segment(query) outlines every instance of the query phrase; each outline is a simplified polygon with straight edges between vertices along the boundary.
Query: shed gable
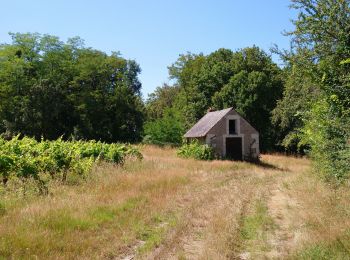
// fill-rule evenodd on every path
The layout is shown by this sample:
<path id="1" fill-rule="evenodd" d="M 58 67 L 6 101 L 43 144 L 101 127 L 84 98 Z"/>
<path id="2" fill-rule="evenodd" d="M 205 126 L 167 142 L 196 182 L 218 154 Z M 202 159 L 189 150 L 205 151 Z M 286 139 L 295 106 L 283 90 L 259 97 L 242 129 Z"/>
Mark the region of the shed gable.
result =
<path id="1" fill-rule="evenodd" d="M 239 131 L 242 127 L 250 132 L 258 133 L 258 131 L 253 127 L 240 115 L 231 107 L 226 109 L 221 110 L 212 112 L 209 112 L 200 119 L 192 128 L 188 130 L 184 137 L 189 138 L 203 137 L 208 134 L 212 134 L 213 131 L 217 133 L 220 132 L 225 135 L 221 128 L 227 129 L 226 122 L 226 116 L 237 116 L 242 124 L 239 125 L 237 130 Z M 220 131 L 217 130 L 221 129 Z M 217 129 L 215 130 L 212 129 Z"/>

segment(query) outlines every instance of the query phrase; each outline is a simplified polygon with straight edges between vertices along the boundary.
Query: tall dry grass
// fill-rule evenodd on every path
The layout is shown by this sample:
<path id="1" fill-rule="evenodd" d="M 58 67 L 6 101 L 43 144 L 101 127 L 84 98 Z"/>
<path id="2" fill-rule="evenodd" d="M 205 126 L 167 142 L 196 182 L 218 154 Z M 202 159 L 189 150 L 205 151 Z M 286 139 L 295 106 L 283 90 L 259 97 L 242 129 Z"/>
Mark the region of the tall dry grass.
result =
<path id="1" fill-rule="evenodd" d="M 153 229 L 159 222 L 173 220 L 172 211 L 166 208 L 174 195 L 182 190 L 189 182 L 189 171 L 184 167 L 180 167 L 174 162 L 167 162 L 153 157 L 140 162 L 136 161 L 127 162 L 124 167 L 116 167 L 106 164 L 95 168 L 91 178 L 79 186 L 61 186 L 53 187 L 51 196 L 45 197 L 28 198 L 28 202 L 22 202 L 8 210 L 1 218 L 0 227 L 0 255 L 4 257 L 21 258 L 88 258 L 113 257 L 125 253 L 133 243 L 141 239 L 146 240 L 152 236 Z M 173 152 L 166 150 L 162 150 L 160 154 Z"/>
<path id="2" fill-rule="evenodd" d="M 349 189 L 344 187 L 335 191 L 310 174 L 310 164 L 308 160 L 277 155 L 266 155 L 262 157 L 262 164 L 258 165 L 243 162 L 217 161 L 207 162 L 178 158 L 174 149 L 146 146 L 141 149 L 144 156 L 144 161 L 129 161 L 122 167 L 115 167 L 108 164 L 98 165 L 87 180 L 77 185 L 57 185 L 51 188 L 52 192 L 48 197 L 29 196 L 20 200 L 9 196 L 1 198 L 5 207 L 0 207 L 0 258 L 78 259 L 97 258 L 198 259 L 230 259 L 242 257 L 261 258 L 269 258 L 308 257 L 321 247 L 325 254 L 341 244 L 347 249 L 347 232 L 350 226 L 349 219 Z M 283 194 L 287 206 L 271 203 L 275 196 L 276 189 Z M 278 205 L 279 216 L 270 208 Z M 290 235 L 291 239 L 284 241 L 281 236 Z M 275 245 L 273 241 L 280 241 L 279 245 Z"/>
<path id="3" fill-rule="evenodd" d="M 294 196 L 299 203 L 299 210 L 296 216 L 303 224 L 302 229 L 302 235 L 299 247 L 292 255 L 293 258 L 308 259 L 350 259 L 350 187 L 349 183 L 337 188 L 320 180 L 309 172 L 303 175 L 299 175 L 290 182 L 290 187 L 287 191 Z"/>
<path id="4" fill-rule="evenodd" d="M 24 258 L 110 258 L 132 254 L 140 255 L 158 246 L 168 230 L 175 226 L 182 216 L 188 203 L 195 199 L 197 189 L 202 191 L 207 184 L 217 182 L 215 175 L 242 166 L 234 166 L 229 162 L 203 162 L 177 158 L 174 149 L 161 148 L 147 146 L 142 150 L 146 158 L 142 161 L 129 161 L 122 167 L 117 167 L 106 164 L 96 167 L 88 180 L 80 185 L 58 185 L 50 188 L 51 194 L 46 197 L 32 197 L 22 198 L 6 208 L 0 223 L 0 253 L 1 257 Z M 11 204 L 5 201 L 5 205 Z"/>

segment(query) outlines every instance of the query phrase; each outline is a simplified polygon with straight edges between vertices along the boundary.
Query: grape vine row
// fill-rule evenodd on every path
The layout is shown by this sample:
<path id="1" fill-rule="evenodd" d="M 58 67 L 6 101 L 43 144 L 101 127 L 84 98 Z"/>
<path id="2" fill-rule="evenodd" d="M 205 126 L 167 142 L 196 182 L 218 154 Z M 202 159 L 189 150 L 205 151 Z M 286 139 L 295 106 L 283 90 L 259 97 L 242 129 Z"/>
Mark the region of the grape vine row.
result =
<path id="1" fill-rule="evenodd" d="M 63 182 L 67 179 L 67 175 L 73 173 L 77 175 L 85 176 L 92 168 L 95 163 L 101 161 L 110 162 L 114 164 L 123 164 L 127 157 L 142 159 L 142 155 L 137 148 L 126 144 L 108 144 L 97 141 L 65 141 L 61 139 L 53 141 L 42 140 L 38 142 L 34 139 L 28 137 L 20 138 L 18 136 L 8 141 L 0 138 L 0 178 L 5 186 L 7 182 L 11 177 L 16 177 L 22 180 L 32 178 L 40 184 L 44 184 L 40 177 L 41 173 L 49 174 L 53 179 L 61 178 Z"/>

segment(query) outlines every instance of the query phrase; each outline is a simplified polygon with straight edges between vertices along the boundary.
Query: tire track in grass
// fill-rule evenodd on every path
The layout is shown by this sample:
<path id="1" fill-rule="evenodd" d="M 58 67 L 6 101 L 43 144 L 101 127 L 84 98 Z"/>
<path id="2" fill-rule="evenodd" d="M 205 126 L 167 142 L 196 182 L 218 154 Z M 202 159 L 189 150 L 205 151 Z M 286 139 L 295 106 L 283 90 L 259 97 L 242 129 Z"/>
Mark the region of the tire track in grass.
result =
<path id="1" fill-rule="evenodd" d="M 253 189 L 253 184 L 257 182 L 251 175 L 240 172 L 235 172 L 228 176 L 223 185 L 221 177 L 210 185 L 205 185 L 198 191 L 196 196 L 191 194 L 190 205 L 184 207 L 184 214 L 181 219 L 179 225 L 171 232 L 162 246 L 150 254 L 146 259 L 177 259 L 226 258 L 230 258 L 238 252 L 237 238 L 239 227 L 239 216 L 244 215 L 246 210 L 253 199 L 257 194 L 257 190 Z M 192 197 L 196 197 L 195 201 Z"/>

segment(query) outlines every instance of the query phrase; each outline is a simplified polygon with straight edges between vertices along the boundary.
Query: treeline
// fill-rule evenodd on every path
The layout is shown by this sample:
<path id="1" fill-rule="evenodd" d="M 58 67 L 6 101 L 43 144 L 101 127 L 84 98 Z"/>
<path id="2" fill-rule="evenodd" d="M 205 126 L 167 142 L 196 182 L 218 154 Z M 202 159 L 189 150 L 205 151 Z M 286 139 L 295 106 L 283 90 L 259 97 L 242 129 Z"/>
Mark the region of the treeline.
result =
<path id="1" fill-rule="evenodd" d="M 146 109 L 149 122 L 145 126 L 146 141 L 164 142 L 180 142 L 184 129 L 187 129 L 206 113 L 208 108 L 220 109 L 232 106 L 259 130 L 262 151 L 285 151 L 296 154 L 307 154 L 313 158 L 318 173 L 327 180 L 334 180 L 338 183 L 350 176 L 350 0 L 292 0 L 291 8 L 297 9 L 299 15 L 293 23 L 296 29 L 285 34 L 291 38 L 291 50 L 280 50 L 276 47 L 272 51 L 280 55 L 285 65 L 279 68 L 265 52 L 257 47 L 245 48 L 234 52 L 226 49 L 220 49 L 208 55 L 190 53 L 183 55 L 169 68 L 169 76 L 176 82 L 171 86 L 166 85 L 156 89 L 146 102 Z"/>
<path id="2" fill-rule="evenodd" d="M 122 141 L 140 141 L 144 114 L 140 91 L 141 85 L 138 79 L 140 68 L 136 61 L 123 59 L 118 53 L 107 54 L 100 51 L 84 47 L 83 41 L 79 38 L 73 38 L 64 43 L 57 37 L 48 35 L 11 33 L 13 43 L 0 45 L 0 132 L 9 137 L 20 134 L 37 138 L 56 139 L 61 136 L 65 139 L 71 138 L 82 139 L 95 139 L 109 142 Z"/>
<path id="3" fill-rule="evenodd" d="M 169 76 L 177 82 L 172 86 L 165 85 L 156 89 L 146 102 L 146 107 L 148 118 L 151 122 L 145 125 L 145 134 L 158 141 L 180 142 L 184 130 L 190 127 L 206 113 L 209 108 L 220 109 L 233 107 L 244 117 L 260 132 L 263 151 L 278 149 L 278 132 L 271 122 L 271 111 L 276 107 L 277 101 L 282 97 L 283 89 L 283 72 L 264 51 L 255 46 L 234 52 L 227 49 L 220 49 L 206 56 L 202 54 L 197 55 L 193 54 L 180 55 L 179 59 L 169 68 Z"/>
<path id="4" fill-rule="evenodd" d="M 284 60 L 284 66 L 279 66 L 272 61 L 271 56 L 256 46 L 236 50 L 220 49 L 208 55 L 187 53 L 180 56 L 168 69 L 172 84 L 159 87 L 143 102 L 140 93 L 141 85 L 138 79 L 140 68 L 135 61 L 124 59 L 117 53 L 107 54 L 84 46 L 82 39 L 74 38 L 64 43 L 54 36 L 33 34 L 12 34 L 12 44 L 0 44 L 0 131 L 5 138 L 20 134 L 37 138 L 55 139 L 61 136 L 65 139 L 93 139 L 108 142 L 126 141 L 131 142 L 141 141 L 158 144 L 181 144 L 184 132 L 206 113 L 209 108 L 218 109 L 233 107 L 259 131 L 262 151 L 285 151 L 296 154 L 307 154 L 313 157 L 318 170 L 326 179 L 344 180 L 350 173 L 350 0 L 292 0 L 292 7 L 300 12 L 294 23 L 295 29 L 287 34 L 291 40 L 291 50 L 272 49 Z"/>
<path id="5" fill-rule="evenodd" d="M 286 148 L 294 147 L 299 150 L 306 148 L 313 159 L 319 173 L 327 179 L 343 180 L 350 175 L 350 0 L 292 0 L 292 7 L 300 11 L 297 20 L 293 22 L 295 26 L 294 31 L 290 32 L 292 49 L 288 52 L 279 52 L 286 62 L 286 73 L 284 93 L 276 108 L 273 112 L 273 121 L 283 132 L 285 137 L 283 143 Z"/>

